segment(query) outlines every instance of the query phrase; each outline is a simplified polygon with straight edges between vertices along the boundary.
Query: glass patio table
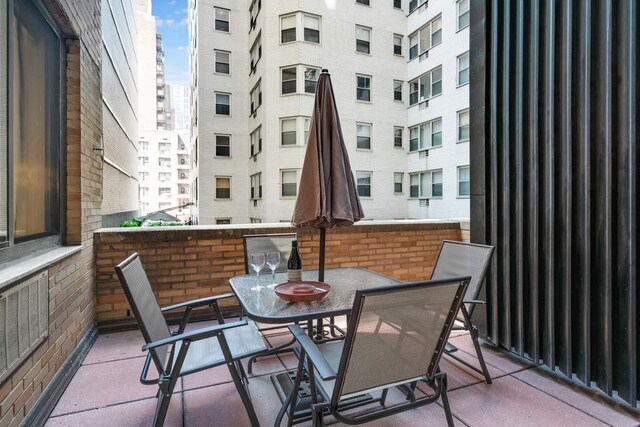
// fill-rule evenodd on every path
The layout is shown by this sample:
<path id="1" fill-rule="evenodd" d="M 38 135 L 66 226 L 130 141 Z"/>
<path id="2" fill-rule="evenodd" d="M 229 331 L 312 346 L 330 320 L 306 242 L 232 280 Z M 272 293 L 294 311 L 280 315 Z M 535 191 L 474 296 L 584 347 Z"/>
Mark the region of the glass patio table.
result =
<path id="1" fill-rule="evenodd" d="M 259 283 L 255 275 L 247 275 L 237 276 L 230 279 L 230 284 L 246 314 L 250 319 L 264 323 L 281 324 L 292 322 L 300 322 L 350 314 L 357 289 L 364 289 L 401 283 L 397 280 L 366 269 L 365 268 L 334 268 L 325 270 L 325 282 L 332 286 L 329 294 L 323 301 L 307 303 L 292 303 L 284 300 L 277 296 L 272 287 L 267 287 L 272 281 L 270 272 L 264 273 L 260 276 Z M 302 276 L 302 280 L 318 280 L 318 270 L 304 270 Z M 276 284 L 287 282 L 287 277 L 286 273 L 276 273 L 275 280 Z"/>

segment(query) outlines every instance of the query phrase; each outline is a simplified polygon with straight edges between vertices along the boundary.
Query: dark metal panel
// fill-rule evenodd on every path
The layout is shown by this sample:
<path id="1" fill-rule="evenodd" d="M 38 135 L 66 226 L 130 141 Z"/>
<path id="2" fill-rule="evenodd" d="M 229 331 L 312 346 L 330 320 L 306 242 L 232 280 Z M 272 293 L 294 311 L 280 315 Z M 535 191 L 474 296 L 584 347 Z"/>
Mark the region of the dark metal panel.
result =
<path id="1" fill-rule="evenodd" d="M 529 338 L 528 353 L 530 358 L 537 362 L 539 358 L 539 276 L 538 249 L 539 227 L 539 143 L 539 116 L 538 111 L 539 95 L 539 47 L 540 5 L 537 0 L 530 0 L 529 22 L 531 27 L 528 39 L 529 45 L 529 54 L 527 58 L 528 68 L 528 120 L 526 124 L 528 139 L 528 162 L 527 166 L 528 172 L 527 198 L 528 206 L 527 212 L 528 224 L 528 267 L 529 292 L 528 296 L 529 314 Z"/>

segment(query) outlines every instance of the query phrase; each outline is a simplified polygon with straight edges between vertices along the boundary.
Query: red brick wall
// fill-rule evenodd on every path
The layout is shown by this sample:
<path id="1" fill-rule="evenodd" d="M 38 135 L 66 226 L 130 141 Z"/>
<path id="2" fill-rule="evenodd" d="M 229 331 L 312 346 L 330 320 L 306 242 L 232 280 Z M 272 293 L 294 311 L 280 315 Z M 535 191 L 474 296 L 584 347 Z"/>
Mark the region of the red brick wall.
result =
<path id="1" fill-rule="evenodd" d="M 124 294 L 114 270 L 115 265 L 132 253 L 138 252 L 161 306 L 201 297 L 229 292 L 228 280 L 235 275 L 244 274 L 243 234 L 292 232 L 292 227 L 246 227 L 212 226 L 163 229 L 107 229 L 97 231 L 94 238 L 96 257 L 96 303 L 98 326 L 103 327 L 115 324 L 133 325 L 134 321 Z M 328 230 L 326 245 L 326 267 L 364 267 L 401 280 L 416 280 L 429 278 L 442 240 L 461 240 L 461 232 L 458 222 L 408 221 L 382 224 L 362 223 L 351 227 Z M 305 269 L 317 268 L 319 237 L 319 230 L 298 230 L 301 257 Z M 236 300 L 228 300 L 226 304 L 237 304 Z"/>

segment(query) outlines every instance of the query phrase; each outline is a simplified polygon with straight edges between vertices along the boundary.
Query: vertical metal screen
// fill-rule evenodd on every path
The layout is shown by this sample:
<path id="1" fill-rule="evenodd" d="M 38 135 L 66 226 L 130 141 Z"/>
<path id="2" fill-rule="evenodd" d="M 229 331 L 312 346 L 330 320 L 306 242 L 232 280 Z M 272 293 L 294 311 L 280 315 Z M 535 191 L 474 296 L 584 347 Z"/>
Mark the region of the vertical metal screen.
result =
<path id="1" fill-rule="evenodd" d="M 637 408 L 639 376 L 637 293 L 638 255 L 638 176 L 637 135 L 638 129 L 639 25 L 640 15 L 638 2 L 630 0 L 473 0 L 471 8 L 471 191 L 472 241 L 497 246 L 486 285 L 488 305 L 486 335 L 501 346 L 621 398 Z"/>

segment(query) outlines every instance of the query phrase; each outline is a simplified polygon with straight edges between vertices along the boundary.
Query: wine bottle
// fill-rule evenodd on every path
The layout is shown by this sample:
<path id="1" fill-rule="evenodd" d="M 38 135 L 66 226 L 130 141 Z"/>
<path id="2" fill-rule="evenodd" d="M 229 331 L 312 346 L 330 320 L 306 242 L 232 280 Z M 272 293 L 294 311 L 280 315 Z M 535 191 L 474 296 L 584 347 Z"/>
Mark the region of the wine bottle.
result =
<path id="1" fill-rule="evenodd" d="M 288 259 L 287 265 L 287 269 L 288 281 L 302 281 L 302 264 L 298 249 L 298 244 L 297 240 L 292 240 L 292 245 L 291 252 Z"/>

